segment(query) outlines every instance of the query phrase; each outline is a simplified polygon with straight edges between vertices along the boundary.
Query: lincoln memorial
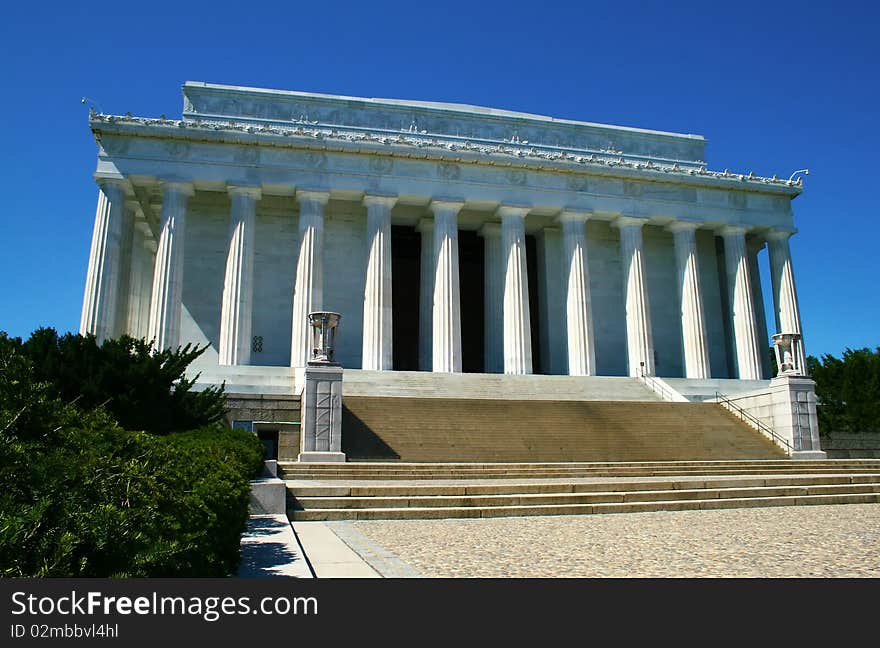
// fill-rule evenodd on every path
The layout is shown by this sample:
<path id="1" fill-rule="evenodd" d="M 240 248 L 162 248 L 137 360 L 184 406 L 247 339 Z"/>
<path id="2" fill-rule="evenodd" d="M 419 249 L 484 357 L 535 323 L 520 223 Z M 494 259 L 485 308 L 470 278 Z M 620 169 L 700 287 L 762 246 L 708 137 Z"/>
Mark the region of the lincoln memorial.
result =
<path id="1" fill-rule="evenodd" d="M 772 392 L 769 326 L 796 341 L 788 350 L 815 420 L 815 396 L 805 375 L 804 349 L 789 239 L 795 232 L 791 202 L 803 191 L 800 178 L 760 177 L 746 170 L 709 169 L 703 136 L 597 124 L 467 105 L 327 95 L 186 82 L 181 119 L 91 113 L 90 126 L 98 146 L 98 199 L 80 328 L 101 340 L 126 333 L 165 348 L 190 343 L 209 346 L 197 363 L 203 380 L 222 382 L 233 392 L 301 394 L 300 374 L 311 354 L 307 314 L 319 310 L 342 314 L 335 353 L 348 381 L 381 382 L 381 373 L 424 372 L 452 375 L 534 375 L 534 389 L 565 390 L 565 382 L 605 391 L 602 400 L 615 400 L 615 385 L 638 383 L 648 400 L 706 401 L 720 392 L 755 396 L 745 408 L 770 421 L 775 405 L 759 403 L 759 394 Z M 819 451 L 815 427 L 799 432 L 777 421 L 775 428 L 793 444 L 788 453 Z M 765 312 L 761 289 L 765 280 L 773 293 L 773 311 Z M 770 276 L 761 276 L 757 256 L 767 248 Z"/>

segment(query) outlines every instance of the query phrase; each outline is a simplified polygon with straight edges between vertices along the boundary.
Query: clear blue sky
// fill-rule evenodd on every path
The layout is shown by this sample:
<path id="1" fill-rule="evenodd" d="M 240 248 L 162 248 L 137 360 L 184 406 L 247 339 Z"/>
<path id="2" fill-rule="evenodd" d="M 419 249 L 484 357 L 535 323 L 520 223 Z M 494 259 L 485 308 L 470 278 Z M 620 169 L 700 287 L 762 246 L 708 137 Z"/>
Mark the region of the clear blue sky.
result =
<path id="1" fill-rule="evenodd" d="M 878 271 L 880 148 L 877 126 L 880 95 L 880 9 L 873 2 L 510 2 L 448 0 L 441 2 L 224 2 L 167 4 L 42 2 L 8 3 L 0 27 L 2 235 L 0 329 L 23 337 L 42 324 L 66 331 L 78 328 L 96 199 L 93 178 L 97 154 L 80 96 L 90 96 L 108 113 L 179 117 L 182 105 L 180 86 L 186 80 L 365 96 L 460 102 L 583 120 L 705 135 L 709 167 L 787 177 L 794 169 L 811 168 L 804 192 L 793 204 L 800 233 L 791 240 L 808 353 L 840 353 L 845 347 L 880 346 Z"/>

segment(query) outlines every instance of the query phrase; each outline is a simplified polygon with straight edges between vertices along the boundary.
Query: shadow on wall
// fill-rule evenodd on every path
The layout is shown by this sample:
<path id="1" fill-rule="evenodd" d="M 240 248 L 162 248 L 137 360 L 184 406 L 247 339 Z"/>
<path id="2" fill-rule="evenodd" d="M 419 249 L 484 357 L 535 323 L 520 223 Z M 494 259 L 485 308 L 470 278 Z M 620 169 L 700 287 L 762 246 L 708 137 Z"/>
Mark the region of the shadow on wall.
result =
<path id="1" fill-rule="evenodd" d="M 368 460 L 380 461 L 401 459 L 400 455 L 391 447 L 365 422 L 350 410 L 343 401 L 342 412 L 342 450 L 349 460 Z"/>

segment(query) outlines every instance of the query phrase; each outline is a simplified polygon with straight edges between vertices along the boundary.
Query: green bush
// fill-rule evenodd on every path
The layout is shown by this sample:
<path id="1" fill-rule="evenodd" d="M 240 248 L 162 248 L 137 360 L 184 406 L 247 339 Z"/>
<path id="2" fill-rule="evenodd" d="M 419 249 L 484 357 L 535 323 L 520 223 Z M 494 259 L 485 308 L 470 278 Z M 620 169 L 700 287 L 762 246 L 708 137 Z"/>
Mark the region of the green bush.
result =
<path id="1" fill-rule="evenodd" d="M 239 537 L 246 523 L 250 480 L 262 467 L 263 446 L 254 435 L 216 423 L 195 430 L 159 436 L 123 429 L 104 408 L 88 410 L 60 399 L 58 386 L 41 381 L 20 343 L 0 332 L 0 576 L 223 576 L 233 572 L 239 560 Z"/>
<path id="2" fill-rule="evenodd" d="M 221 420 L 224 412 L 225 400 L 222 387 L 193 392 L 194 378 L 185 378 L 184 371 L 206 348 L 189 345 L 177 350 L 154 351 L 147 342 L 126 336 L 108 340 L 99 346 L 94 336 L 68 335 L 60 336 L 52 328 L 41 328 L 34 332 L 29 340 L 21 346 L 22 352 L 32 361 L 36 379 L 48 382 L 57 396 L 67 402 L 75 402 L 80 408 L 88 410 L 103 406 L 124 429 L 141 430 L 162 435 L 177 430 L 189 430 Z"/>

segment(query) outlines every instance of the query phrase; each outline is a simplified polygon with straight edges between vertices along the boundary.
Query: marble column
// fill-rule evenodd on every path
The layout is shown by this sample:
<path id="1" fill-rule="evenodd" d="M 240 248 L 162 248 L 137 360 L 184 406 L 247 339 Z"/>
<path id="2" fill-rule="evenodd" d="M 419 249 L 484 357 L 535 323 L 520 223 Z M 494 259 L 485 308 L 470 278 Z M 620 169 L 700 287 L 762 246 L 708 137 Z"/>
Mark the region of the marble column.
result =
<path id="1" fill-rule="evenodd" d="M 123 233 L 125 229 L 124 220 L 130 216 L 125 207 L 126 181 L 119 179 L 107 179 L 99 181 L 100 186 L 90 256 L 87 273 L 80 328 L 80 334 L 94 334 L 99 344 L 116 333 L 116 321 L 120 276 L 120 263 Z"/>
<path id="2" fill-rule="evenodd" d="M 291 336 L 291 367 L 305 367 L 311 354 L 309 334 L 308 313 L 323 309 L 323 249 L 324 209 L 330 194 L 325 192 L 297 190 L 296 198 L 299 203 L 299 244 L 293 300 Z"/>
<path id="3" fill-rule="evenodd" d="M 432 371 L 437 372 L 461 372 L 462 367 L 460 295 L 457 214 L 463 206 L 463 202 L 433 201 L 430 206 L 434 216 L 434 238 L 433 242 L 435 275 L 433 295 L 432 326 Z"/>
<path id="4" fill-rule="evenodd" d="M 118 276 L 116 284 L 117 295 L 116 304 L 116 312 L 114 319 L 113 337 L 116 338 L 129 333 L 127 318 L 131 296 L 129 289 L 132 270 L 132 262 L 134 230 L 135 222 L 140 206 L 136 200 L 128 200 L 125 204 L 125 212 L 122 225 Z"/>
<path id="5" fill-rule="evenodd" d="M 152 341 L 157 349 L 175 349 L 179 346 L 182 297 L 187 206 L 189 198 L 195 193 L 193 187 L 190 183 L 167 182 L 162 185 L 162 203 L 161 218 L 152 286 L 148 339 Z"/>
<path id="6" fill-rule="evenodd" d="M 612 224 L 620 230 L 620 246 L 623 274 L 626 321 L 628 368 L 629 376 L 638 376 L 643 366 L 645 372 L 650 375 L 654 374 L 655 368 L 653 340 L 645 268 L 642 229 L 644 219 L 628 217 L 618 217 Z"/>
<path id="7" fill-rule="evenodd" d="M 697 223 L 678 221 L 669 225 L 668 229 L 673 232 L 677 275 L 677 290 L 680 308 L 684 373 L 686 378 L 703 379 L 710 377 L 710 368 L 706 326 L 696 244 L 696 235 Z"/>
<path id="8" fill-rule="evenodd" d="M 489 373 L 504 373 L 503 323 L 503 303 L 504 269 L 502 262 L 501 227 L 498 223 L 484 223 L 478 233 L 484 240 L 484 372 Z"/>
<path id="9" fill-rule="evenodd" d="M 417 228 L 421 235 L 420 256 L 419 328 L 419 369 L 423 371 L 431 371 L 433 362 L 432 355 L 433 305 L 433 296 L 435 276 L 433 239 L 434 227 L 433 218 L 424 218 L 419 221 Z"/>
<path id="10" fill-rule="evenodd" d="M 724 242 L 729 304 L 732 319 L 733 343 L 738 378 L 746 380 L 758 380 L 762 378 L 761 361 L 755 312 L 753 288 L 751 284 L 745 238 L 746 227 L 726 226 L 721 231 Z"/>
<path id="11" fill-rule="evenodd" d="M 498 214 L 502 220 L 502 249 L 504 273 L 503 312 L 504 374 L 532 374 L 532 358 L 530 317 L 524 219 L 530 208 L 502 206 L 498 210 Z"/>
<path id="12" fill-rule="evenodd" d="M 793 232 L 783 231 L 772 231 L 766 235 L 769 245 L 769 255 L 777 332 L 784 333 L 796 333 L 801 334 L 801 343 L 798 349 L 798 360 L 801 370 L 806 374 L 807 367 L 803 339 L 803 334 L 799 311 L 798 299 L 794 280 L 789 240 Z"/>
<path id="13" fill-rule="evenodd" d="M 130 280 L 128 286 L 129 297 L 127 319 L 127 330 L 130 335 L 138 339 L 148 338 L 149 330 L 149 319 L 153 274 L 156 252 L 156 243 L 145 221 L 138 221 L 133 229 L 133 233 Z"/>
<path id="14" fill-rule="evenodd" d="M 768 330 L 762 290 L 762 283 L 758 257 L 759 253 L 766 245 L 764 239 L 757 236 L 747 236 L 746 241 L 750 280 L 753 291 L 754 305 L 758 338 L 758 345 L 761 362 L 761 373 L 766 378 L 772 377 L 772 368 L 771 355 L 773 355 Z"/>
<path id="15" fill-rule="evenodd" d="M 397 197 L 375 196 L 368 195 L 363 199 L 367 210 L 367 261 L 364 294 L 362 368 L 366 370 L 389 370 L 393 369 L 392 346 L 392 261 L 391 238 L 391 210 L 396 202 Z"/>
<path id="16" fill-rule="evenodd" d="M 261 197 L 261 191 L 259 187 L 231 186 L 227 189 L 231 199 L 231 211 L 224 284 L 222 298 L 219 343 L 219 365 L 250 365 L 252 345 L 252 325 L 253 303 L 256 204 Z"/>
<path id="17" fill-rule="evenodd" d="M 588 257 L 585 230 L 585 224 L 589 217 L 589 213 L 564 210 L 558 218 L 563 227 L 563 267 L 566 295 L 566 332 L 569 375 L 587 376 L 596 375 L 595 344 L 588 264 Z"/>

